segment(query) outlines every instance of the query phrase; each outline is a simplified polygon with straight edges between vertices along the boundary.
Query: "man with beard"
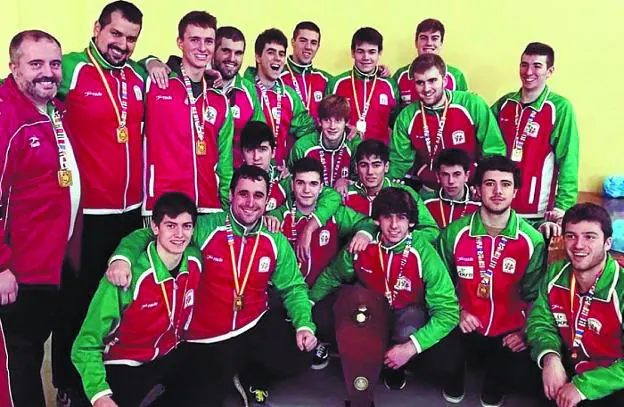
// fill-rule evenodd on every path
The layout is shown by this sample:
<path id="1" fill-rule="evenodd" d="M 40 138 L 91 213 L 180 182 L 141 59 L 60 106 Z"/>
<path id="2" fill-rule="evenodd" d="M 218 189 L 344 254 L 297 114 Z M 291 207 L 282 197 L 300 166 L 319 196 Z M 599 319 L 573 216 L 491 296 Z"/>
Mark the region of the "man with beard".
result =
<path id="1" fill-rule="evenodd" d="M 287 39 L 279 29 L 271 28 L 261 33 L 257 38 L 255 44 L 255 52 L 256 68 L 249 67 L 245 73 L 245 77 L 251 81 L 255 82 L 257 96 L 261 102 L 266 122 L 272 129 L 276 139 L 275 160 L 278 166 L 283 169 L 289 152 L 293 145 L 295 140 L 315 131 L 314 121 L 304 107 L 302 100 L 292 88 L 285 85 L 283 79 L 279 77 L 283 71 L 286 57 Z"/>
<path id="2" fill-rule="evenodd" d="M 459 91 L 449 91 L 444 89 L 444 77 L 447 70 L 445 63 L 439 55 L 429 53 L 418 56 L 411 65 L 410 70 L 419 100 L 403 109 L 396 120 L 389 145 L 390 153 L 390 169 L 389 174 L 391 178 L 403 178 L 411 168 L 415 174 L 411 175 L 431 190 L 436 190 L 440 187 L 432 163 L 444 149 L 454 147 L 466 151 L 472 159 L 471 173 L 474 173 L 474 163 L 482 157 L 493 155 L 505 155 L 506 148 L 495 119 L 484 100 L 476 94 Z"/>
<path id="3" fill-rule="evenodd" d="M 476 355 L 485 365 L 485 376 L 481 392 L 481 404 L 485 407 L 501 406 L 512 384 L 523 383 L 528 389 L 534 383 L 537 388 L 538 374 L 533 375 L 525 334 L 526 314 L 536 296 L 545 258 L 545 245 L 542 235 L 511 209 L 511 203 L 519 188 L 521 179 L 519 170 L 512 161 L 501 155 L 479 161 L 475 181 L 483 201 L 480 210 L 471 215 L 463 217 L 447 226 L 441 233 L 439 243 L 441 255 L 455 282 L 461 310 L 459 328 L 453 334 L 456 344 L 461 349 L 461 357 L 456 360 L 454 371 L 444 389 L 443 396 L 449 403 L 459 403 L 464 397 L 465 362 L 469 355 Z"/>
<path id="4" fill-rule="evenodd" d="M 320 28 L 313 21 L 302 21 L 295 26 L 291 42 L 293 49 L 292 55 L 287 58 L 285 69 L 282 73 L 281 76 L 285 84 L 293 88 L 301 99 L 306 109 L 314 119 L 318 122 L 318 107 L 323 97 L 327 85 L 331 77 L 328 73 L 317 68 L 312 65 L 315 56 L 320 46 L 321 36 Z"/>
<path id="5" fill-rule="evenodd" d="M 67 131 L 66 121 L 61 116 L 60 103 L 54 98 L 62 80 L 61 49 L 59 42 L 48 33 L 37 30 L 19 32 L 12 40 L 9 47 L 11 73 L 0 87 L 0 145 L 3 151 L 1 155 L 0 198 L 1 211 L 0 228 L 0 405 L 10 407 L 45 406 L 45 400 L 41 380 L 44 344 L 51 332 L 58 303 L 62 264 L 77 221 L 81 215 L 79 211 L 81 179 Z"/>
<path id="6" fill-rule="evenodd" d="M 53 341 L 54 383 L 59 390 L 59 401 L 67 400 L 65 388 L 74 388 L 80 393 L 80 380 L 70 361 L 71 347 L 95 290 L 106 267 L 107 259 L 122 237 L 142 226 L 141 214 L 143 163 L 142 145 L 144 71 L 130 59 L 141 31 L 142 13 L 137 7 L 127 1 L 116 1 L 105 6 L 93 27 L 93 37 L 84 51 L 71 53 L 63 57 L 63 81 L 58 95 L 65 100 L 67 124 L 82 174 L 84 224 L 81 253 L 82 262 L 80 270 L 64 269 L 64 277 L 67 281 L 61 294 L 63 300 L 60 325 L 55 329 Z"/>
<path id="7" fill-rule="evenodd" d="M 445 35 L 445 28 L 441 21 L 432 18 L 428 18 L 420 22 L 416 28 L 415 41 L 417 56 L 429 53 L 439 55 L 442 49 Z M 414 84 L 412 75 L 409 64 L 398 70 L 393 76 L 399 87 L 401 102 L 403 107 L 419 99 Z M 461 71 L 455 67 L 447 65 L 447 71 L 444 77 L 444 88 L 452 91 L 456 90 L 467 91 L 468 89 L 465 77 Z"/>
<path id="8" fill-rule="evenodd" d="M 576 204 L 565 213 L 562 224 L 565 250 L 568 258 L 552 265 L 542 281 L 538 297 L 529 315 L 527 333 L 532 355 L 542 369 L 543 390 L 546 397 L 559 407 L 594 406 L 607 407 L 624 405 L 624 354 L 622 314 L 624 310 L 624 271 L 608 253 L 612 243 L 612 222 L 606 210 L 592 203 Z"/>
<path id="9" fill-rule="evenodd" d="M 239 74 L 246 46 L 245 37 L 239 29 L 231 26 L 225 26 L 217 29 L 216 36 L 216 45 L 213 60 L 213 68 L 221 74 L 223 85 L 223 91 L 227 98 L 229 104 L 234 125 L 233 147 L 233 162 L 234 168 L 238 168 L 243 162 L 241 151 L 238 147 L 242 130 L 250 120 L 261 121 L 265 120 L 261 105 L 252 82 L 244 78 Z"/>
<path id="10" fill-rule="evenodd" d="M 228 194 L 232 171 L 232 122 L 226 97 L 219 91 L 208 87 L 205 72 L 206 65 L 211 61 L 215 44 L 216 18 L 204 11 L 191 11 L 179 21 L 177 43 L 182 52 L 181 59 L 172 55 L 166 63 L 171 70 L 168 87 L 164 90 L 154 85 L 149 78 L 146 85 L 145 161 L 143 214 L 149 216 L 156 201 L 163 192 L 181 191 L 193 199 L 200 214 L 219 211 L 228 205 Z"/>

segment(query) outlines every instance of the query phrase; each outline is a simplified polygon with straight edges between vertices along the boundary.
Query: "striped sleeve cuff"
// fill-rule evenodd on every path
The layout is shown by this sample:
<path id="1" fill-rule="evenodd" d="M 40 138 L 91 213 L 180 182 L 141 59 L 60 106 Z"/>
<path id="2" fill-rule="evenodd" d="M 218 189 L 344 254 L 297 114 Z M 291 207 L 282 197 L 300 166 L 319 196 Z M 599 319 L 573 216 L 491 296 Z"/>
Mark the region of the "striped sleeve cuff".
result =
<path id="1" fill-rule="evenodd" d="M 109 396 L 113 394 L 110 388 L 97 393 L 92 397 L 90 401 L 92 405 L 99 399 L 105 396 Z"/>

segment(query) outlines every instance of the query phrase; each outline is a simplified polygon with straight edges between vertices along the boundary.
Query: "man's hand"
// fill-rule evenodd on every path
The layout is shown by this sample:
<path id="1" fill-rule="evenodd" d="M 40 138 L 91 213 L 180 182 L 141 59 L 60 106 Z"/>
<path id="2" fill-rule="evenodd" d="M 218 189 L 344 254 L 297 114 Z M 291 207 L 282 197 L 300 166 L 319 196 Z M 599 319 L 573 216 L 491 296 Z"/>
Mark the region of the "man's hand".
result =
<path id="1" fill-rule="evenodd" d="M 358 133 L 358 132 L 355 126 L 354 126 L 347 124 L 345 128 L 345 131 L 347 135 L 346 138 L 349 141 L 353 140 Z"/>
<path id="2" fill-rule="evenodd" d="M 554 353 L 547 353 L 543 359 L 543 366 L 542 377 L 544 393 L 549 400 L 556 400 L 559 390 L 565 385 L 568 380 L 567 374 L 559 356 Z"/>
<path id="3" fill-rule="evenodd" d="M 527 349 L 526 339 L 524 333 L 520 331 L 514 332 L 503 337 L 502 344 L 514 352 L 520 352 Z"/>
<path id="4" fill-rule="evenodd" d="M 582 402 L 582 398 L 580 393 L 574 384 L 570 382 L 563 385 L 559 390 L 556 396 L 557 407 L 576 407 L 581 400 Z"/>
<path id="5" fill-rule="evenodd" d="M 562 227 L 557 223 L 549 221 L 546 221 L 540 225 L 538 229 L 544 236 L 547 239 L 552 237 L 561 236 L 562 231 Z"/>
<path id="6" fill-rule="evenodd" d="M 388 66 L 386 65 L 379 65 L 379 76 L 383 78 L 388 78 L 391 76 L 391 72 Z"/>
<path id="7" fill-rule="evenodd" d="M 347 201 L 346 200 L 348 196 L 348 189 L 351 184 L 350 180 L 346 178 L 341 178 L 337 180 L 336 180 L 333 187 L 337 192 L 341 195 L 343 203 Z"/>
<path id="8" fill-rule="evenodd" d="M 385 355 L 384 360 L 384 364 L 388 367 L 392 369 L 397 369 L 401 367 L 407 363 L 417 352 L 415 346 L 410 340 L 402 344 L 395 345 L 388 350 Z"/>
<path id="9" fill-rule="evenodd" d="M 17 296 L 18 292 L 18 285 L 16 279 L 14 275 L 9 269 L 5 269 L 4 271 L 0 273 L 0 305 L 7 305 L 12 303 L 16 301 Z"/>
<path id="10" fill-rule="evenodd" d="M 163 90 L 168 88 L 168 76 L 171 70 L 167 65 L 159 60 L 154 58 L 149 61 L 146 66 L 150 79 L 155 82 L 158 87 Z"/>
<path id="11" fill-rule="evenodd" d="M 348 252 L 352 254 L 356 254 L 366 249 L 372 238 L 367 233 L 361 232 L 357 232 L 353 237 L 350 242 L 348 248 Z"/>
<path id="12" fill-rule="evenodd" d="M 303 231 L 298 237 L 297 241 L 295 245 L 295 250 L 297 257 L 298 261 L 302 263 L 310 259 L 311 255 L 311 244 L 312 236 L 315 231 L 320 228 L 320 225 L 313 219 L 308 222 Z"/>
<path id="13" fill-rule="evenodd" d="M 213 67 L 208 66 L 205 70 L 205 75 L 207 75 L 212 81 L 212 86 L 215 88 L 222 88 L 223 86 L 223 79 L 221 74 L 218 70 L 211 68 Z"/>
<path id="14" fill-rule="evenodd" d="M 559 223 L 562 219 L 565 213 L 564 211 L 558 208 L 553 208 L 552 210 L 548 211 L 545 212 L 544 217 L 545 220 L 557 223 Z"/>
<path id="15" fill-rule="evenodd" d="M 480 191 L 476 186 L 470 186 L 469 188 L 470 196 L 473 201 L 479 201 L 481 200 L 481 196 Z"/>
<path id="16" fill-rule="evenodd" d="M 280 222 L 278 218 L 274 216 L 268 215 L 264 215 L 264 222 L 268 230 L 272 233 L 276 233 L 280 232 Z"/>
<path id="17" fill-rule="evenodd" d="M 308 352 L 312 350 L 316 347 L 317 343 L 317 339 L 314 334 L 310 331 L 306 329 L 302 329 L 296 333 L 296 340 L 298 348 L 302 351 Z"/>
<path id="18" fill-rule="evenodd" d="M 109 266 L 105 274 L 108 281 L 112 284 L 116 286 L 121 287 L 126 291 L 130 286 L 131 280 L 132 278 L 130 265 L 124 260 L 119 259 L 112 262 Z"/>
<path id="19" fill-rule="evenodd" d="M 482 327 L 481 323 L 475 316 L 464 310 L 462 310 L 460 316 L 460 322 L 459 327 L 463 333 L 469 333 L 474 331 L 477 329 Z"/>
<path id="20" fill-rule="evenodd" d="M 113 401 L 111 397 L 107 395 L 102 397 L 98 399 L 94 402 L 93 407 L 118 407 L 118 405 Z"/>
<path id="21" fill-rule="evenodd" d="M 282 164 L 277 166 L 278 171 L 280 174 L 279 179 L 282 180 L 287 178 L 290 174 L 288 168 L 288 167 L 284 161 Z"/>

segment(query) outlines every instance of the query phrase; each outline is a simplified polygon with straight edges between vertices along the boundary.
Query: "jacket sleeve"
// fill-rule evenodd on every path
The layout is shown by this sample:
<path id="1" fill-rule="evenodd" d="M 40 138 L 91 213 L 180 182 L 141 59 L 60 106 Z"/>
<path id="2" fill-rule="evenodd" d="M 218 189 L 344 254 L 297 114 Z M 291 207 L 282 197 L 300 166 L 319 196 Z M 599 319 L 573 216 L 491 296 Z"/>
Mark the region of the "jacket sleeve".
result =
<path id="1" fill-rule="evenodd" d="M 341 205 L 342 202 L 340 194 L 330 187 L 324 187 L 322 189 L 318 199 L 316 208 L 312 214 L 312 216 L 317 222 L 320 227 L 324 226 L 335 213 Z M 290 176 L 280 181 L 280 185 L 288 198 L 292 195 L 291 176 Z"/>
<path id="2" fill-rule="evenodd" d="M 310 133 L 314 133 L 316 129 L 314 120 L 306 109 L 298 95 L 291 88 L 287 88 L 287 90 L 293 103 L 293 117 L 291 121 L 290 129 L 289 133 L 298 139 Z"/>
<path id="3" fill-rule="evenodd" d="M 12 251 L 9 239 L 11 233 L 10 224 L 6 221 L 8 220 L 9 198 L 13 176 L 17 171 L 15 159 L 18 155 L 16 138 L 13 138 L 14 126 L 10 122 L 9 114 L 3 114 L 8 104 L 8 101 L 0 102 L 0 148 L 2 152 L 0 155 L 0 163 L 2 170 L 0 189 L 0 272 L 11 268 Z M 15 236 L 12 238 L 19 238 L 19 236 Z"/>
<path id="4" fill-rule="evenodd" d="M 430 319 L 424 326 L 416 330 L 411 336 L 419 354 L 430 348 L 450 333 L 453 328 L 459 323 L 459 306 L 454 287 L 446 267 L 433 247 L 423 239 L 419 245 L 419 250 L 423 267 L 422 275 L 424 286 L 426 306 Z"/>
<path id="5" fill-rule="evenodd" d="M 372 219 L 346 206 L 340 206 L 334 217 L 339 228 L 339 233 L 341 237 L 349 236 L 357 232 L 365 232 L 372 238 L 377 229 L 376 225 Z"/>
<path id="6" fill-rule="evenodd" d="M 77 65 L 80 60 L 80 53 L 71 53 L 62 56 L 62 78 L 63 78 L 56 95 L 59 99 L 64 100 L 69 92 L 75 69 Z"/>
<path id="7" fill-rule="evenodd" d="M 344 282 L 348 283 L 355 280 L 355 273 L 353 265 L 354 257 L 344 247 L 334 259 L 329 266 L 325 268 L 319 276 L 311 289 L 309 294 L 311 301 L 315 302 L 315 303 L 320 301 L 332 291 L 340 286 Z"/>
<path id="8" fill-rule="evenodd" d="M 397 82 L 392 78 L 388 78 L 388 82 L 389 82 L 393 92 L 395 101 L 395 106 L 392 108 L 390 113 L 388 127 L 393 128 L 395 122 L 399 114 L 403 107 L 401 103 L 400 91 Z"/>
<path id="9" fill-rule="evenodd" d="M 274 286 L 282 298 L 288 314 L 293 324 L 297 331 L 305 329 L 315 332 L 316 327 L 312 320 L 311 309 L 311 304 L 308 295 L 308 288 L 298 267 L 294 251 L 284 236 L 280 233 L 274 235 L 277 247 L 276 260 L 276 267 L 271 279 Z"/>
<path id="10" fill-rule="evenodd" d="M 220 197 L 223 209 L 227 209 L 229 205 L 229 198 L 230 184 L 233 173 L 233 140 L 234 128 L 232 116 L 229 108 L 228 107 L 227 101 L 225 101 L 225 108 L 226 116 L 224 122 L 219 130 L 217 142 L 218 144 L 218 161 L 216 171 L 219 181 L 219 187 Z"/>
<path id="11" fill-rule="evenodd" d="M 418 212 L 418 222 L 415 228 L 429 243 L 434 244 L 440 233 L 440 231 L 436 222 L 426 206 L 423 200 L 417 192 L 409 186 L 401 185 L 400 187 L 409 193 L 415 201 Z"/>
<path id="12" fill-rule="evenodd" d="M 108 264 L 109 265 L 116 260 L 123 260 L 131 266 L 133 265 L 132 260 L 137 259 L 140 255 L 154 238 L 154 234 L 150 228 L 143 228 L 135 231 L 123 238 L 109 259 Z"/>
<path id="13" fill-rule="evenodd" d="M 389 145 L 389 156 L 390 166 L 388 176 L 392 179 L 398 179 L 403 178 L 412 167 L 416 154 L 409 135 L 409 127 L 413 112 L 413 108 L 407 107 L 404 109 L 399 114 L 394 124 Z"/>
<path id="14" fill-rule="evenodd" d="M 538 232 L 534 234 L 533 239 L 534 250 L 524 274 L 521 285 L 521 295 L 524 300 L 530 303 L 534 301 L 538 294 L 539 283 L 544 276 L 546 262 L 545 261 L 545 243 L 541 233 Z"/>
<path id="15" fill-rule="evenodd" d="M 253 114 L 251 120 L 256 121 L 266 122 L 266 118 L 263 111 L 262 105 L 255 88 L 254 84 L 246 79 L 242 78 L 242 85 L 246 90 L 250 97 L 252 101 L 253 109 Z M 237 148 L 240 146 L 234 146 Z"/>
<path id="16" fill-rule="evenodd" d="M 463 91 L 467 91 L 468 89 L 467 81 L 465 76 L 463 72 L 457 70 L 456 86 L 456 90 Z"/>
<path id="17" fill-rule="evenodd" d="M 456 280 L 456 268 L 454 254 L 454 244 L 455 234 L 453 233 L 451 228 L 447 227 L 441 231 L 438 242 L 438 253 L 441 259 L 449 273 L 453 282 L 457 281 Z"/>
<path id="18" fill-rule="evenodd" d="M 496 119 L 483 98 L 475 94 L 470 93 L 472 102 L 472 112 L 475 116 L 475 129 L 477 141 L 480 146 L 480 156 L 477 160 L 481 158 L 496 155 L 506 156 L 506 146 Z"/>
<path id="19" fill-rule="evenodd" d="M 579 138 L 575 115 L 570 103 L 568 101 L 557 106 L 557 116 L 551 141 L 555 156 L 559 169 L 557 191 L 554 206 L 559 209 L 565 211 L 576 203 L 578 196 L 579 145 Z"/>
<path id="20" fill-rule="evenodd" d="M 595 400 L 603 398 L 617 391 L 624 389 L 624 360 L 621 359 L 607 367 L 599 367 L 582 373 L 573 377 L 572 382 L 583 396 L 590 400 Z"/>
<path id="21" fill-rule="evenodd" d="M 289 154 L 287 164 L 288 166 L 292 166 L 294 162 L 302 158 L 304 158 L 306 150 L 310 147 L 307 141 L 307 136 L 296 141 L 293 146 Z"/>
<path id="22" fill-rule="evenodd" d="M 276 217 L 280 222 L 281 223 L 283 222 L 285 217 L 286 213 L 288 210 L 287 206 L 284 204 L 279 207 L 272 210 L 265 214 L 267 215 Z"/>
<path id="23" fill-rule="evenodd" d="M 92 403 L 104 396 L 112 394 L 110 387 L 106 381 L 106 372 L 103 360 L 103 355 L 105 347 L 105 339 L 117 325 L 121 319 L 121 313 L 132 302 L 132 290 L 125 292 L 119 288 L 114 286 L 103 278 L 91 302 L 88 312 L 77 337 L 72 347 L 71 356 L 72 361 L 80 375 L 86 395 Z"/>

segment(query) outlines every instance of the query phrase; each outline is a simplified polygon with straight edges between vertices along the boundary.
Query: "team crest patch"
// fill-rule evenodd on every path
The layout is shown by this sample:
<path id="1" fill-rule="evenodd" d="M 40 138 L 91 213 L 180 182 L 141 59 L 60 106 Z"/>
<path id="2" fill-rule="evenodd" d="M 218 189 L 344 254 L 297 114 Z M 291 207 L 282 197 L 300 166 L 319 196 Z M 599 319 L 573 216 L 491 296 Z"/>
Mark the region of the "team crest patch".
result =
<path id="1" fill-rule="evenodd" d="M 388 99 L 387 95 L 382 93 L 379 97 L 379 104 L 382 105 L 388 105 Z"/>
<path id="2" fill-rule="evenodd" d="M 349 168 L 347 167 L 343 167 L 341 170 L 341 177 L 344 178 L 348 178 L 349 174 Z"/>
<path id="3" fill-rule="evenodd" d="M 516 261 L 514 258 L 506 257 L 508 258 L 504 258 L 502 265 L 502 271 L 505 273 L 510 274 L 514 274 L 515 272 L 516 265 Z"/>
<path id="4" fill-rule="evenodd" d="M 270 268 L 271 263 L 271 259 L 267 256 L 263 256 L 265 257 L 260 258 L 259 262 L 259 266 L 258 271 L 261 272 L 268 272 Z"/>
<path id="5" fill-rule="evenodd" d="M 324 246 L 328 244 L 330 240 L 331 235 L 329 230 L 322 230 L 320 234 L 319 235 L 319 244 L 320 246 Z"/>
<path id="6" fill-rule="evenodd" d="M 569 327 L 567 317 L 565 313 L 554 312 L 553 315 L 554 318 L 556 323 L 559 328 L 565 328 Z"/>
<path id="7" fill-rule="evenodd" d="M 457 273 L 460 278 L 467 279 L 473 279 L 474 275 L 474 268 L 471 266 L 457 266 L 456 269 L 457 269 Z"/>
<path id="8" fill-rule="evenodd" d="M 598 320 L 594 318 L 588 318 L 587 322 L 587 326 L 588 326 L 590 330 L 599 335 L 602 327 L 602 323 Z"/>
<path id="9" fill-rule="evenodd" d="M 186 292 L 184 299 L 184 304 L 183 308 L 187 308 L 188 307 L 193 306 L 194 302 L 194 291 L 195 290 L 191 289 L 190 290 Z"/>
<path id="10" fill-rule="evenodd" d="M 231 108 L 231 113 L 233 118 L 238 119 L 240 118 L 240 110 L 239 106 L 235 105 L 234 104 Z"/>
<path id="11" fill-rule="evenodd" d="M 395 283 L 394 289 L 398 291 L 406 291 L 411 292 L 411 280 L 409 279 L 405 276 L 400 276 L 397 280 L 396 285 Z"/>
<path id="12" fill-rule="evenodd" d="M 269 198 L 266 205 L 266 210 L 268 211 L 272 210 L 276 208 L 276 199 L 274 198 Z"/>
<path id="13" fill-rule="evenodd" d="M 137 101 L 142 101 L 143 99 L 143 94 L 141 89 L 138 85 L 134 85 L 133 89 L 135 94 L 135 96 Z"/>
<path id="14" fill-rule="evenodd" d="M 534 121 L 528 126 L 527 133 L 527 135 L 534 138 L 537 138 L 539 132 L 540 126 L 540 124 Z"/>
<path id="15" fill-rule="evenodd" d="M 280 113 L 277 108 L 278 107 L 274 107 L 271 109 L 271 113 L 273 117 L 275 120 L 279 120 Z"/>
<path id="16" fill-rule="evenodd" d="M 314 95 L 314 98 L 315 102 L 319 102 L 321 101 L 323 97 L 323 93 L 320 91 L 315 91 L 313 95 Z"/>
<path id="17" fill-rule="evenodd" d="M 455 130 L 452 134 L 453 145 L 464 144 L 465 142 L 465 135 L 464 131 L 460 130 L 456 131 Z"/>
<path id="18" fill-rule="evenodd" d="M 205 111 L 204 120 L 214 125 L 216 121 L 217 112 L 215 108 L 213 106 L 209 106 L 207 110 Z"/>

